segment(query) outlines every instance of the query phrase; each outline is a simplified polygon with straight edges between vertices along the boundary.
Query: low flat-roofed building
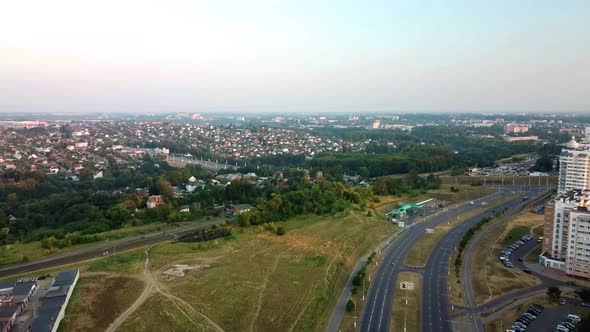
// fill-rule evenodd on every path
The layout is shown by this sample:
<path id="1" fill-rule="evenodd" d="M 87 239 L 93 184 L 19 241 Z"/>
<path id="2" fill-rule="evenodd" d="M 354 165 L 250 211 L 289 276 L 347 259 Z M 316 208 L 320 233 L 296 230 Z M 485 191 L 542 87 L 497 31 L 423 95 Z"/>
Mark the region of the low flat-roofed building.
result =
<path id="1" fill-rule="evenodd" d="M 66 270 L 61 272 L 57 275 L 53 284 L 54 286 L 61 285 L 70 285 L 77 281 L 79 274 L 79 270 L 77 269 L 69 269 L 71 270 Z"/>

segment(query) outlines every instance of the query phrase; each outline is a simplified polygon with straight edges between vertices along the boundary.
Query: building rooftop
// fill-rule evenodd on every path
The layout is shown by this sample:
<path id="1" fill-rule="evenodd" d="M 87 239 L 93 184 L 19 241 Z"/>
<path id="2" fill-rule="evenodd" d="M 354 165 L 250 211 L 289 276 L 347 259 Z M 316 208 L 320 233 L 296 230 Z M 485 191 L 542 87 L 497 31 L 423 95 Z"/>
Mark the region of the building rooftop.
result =
<path id="1" fill-rule="evenodd" d="M 36 284 L 36 282 L 28 282 L 26 283 L 17 283 L 13 289 L 12 291 L 12 295 L 17 295 L 15 296 L 22 295 L 29 295 Z"/>
<path id="2" fill-rule="evenodd" d="M 590 205 L 590 189 L 573 189 L 575 190 L 570 190 L 562 194 L 557 197 L 557 201 L 567 204 L 571 206 L 578 206 L 578 210 L 585 211 L 589 211 Z"/>
<path id="3" fill-rule="evenodd" d="M 13 289 L 16 284 L 16 282 L 14 281 L 4 281 L 0 282 L 0 290 L 9 289 Z"/>
<path id="4" fill-rule="evenodd" d="M 51 331 L 53 327 L 61 309 L 65 301 L 65 296 L 60 297 L 50 298 L 44 299 L 40 307 L 37 312 L 37 316 L 33 322 L 30 332 L 40 332 Z"/>
<path id="5" fill-rule="evenodd" d="M 61 272 L 57 275 L 53 284 L 54 286 L 65 285 L 70 285 L 73 283 L 79 272 L 79 270 L 77 269 L 69 269 L 71 270 L 66 270 Z"/>

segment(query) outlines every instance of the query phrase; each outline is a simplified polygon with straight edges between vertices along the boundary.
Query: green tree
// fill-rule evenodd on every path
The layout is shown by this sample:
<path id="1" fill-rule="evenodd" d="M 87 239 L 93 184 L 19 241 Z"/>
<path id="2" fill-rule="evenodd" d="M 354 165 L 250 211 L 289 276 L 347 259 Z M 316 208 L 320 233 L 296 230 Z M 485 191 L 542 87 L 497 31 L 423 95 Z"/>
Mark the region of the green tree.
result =
<path id="1" fill-rule="evenodd" d="M 47 237 L 42 240 L 41 243 L 42 248 L 48 249 L 52 249 L 56 247 L 58 240 L 53 236 L 49 236 L 51 237 Z"/>
<path id="2" fill-rule="evenodd" d="M 535 165 L 530 169 L 534 171 L 544 172 L 548 172 L 552 171 L 553 167 L 553 159 L 548 155 L 543 155 L 536 160 Z"/>
<path id="3" fill-rule="evenodd" d="M 81 168 L 79 172 L 81 182 L 82 181 L 89 181 L 93 179 L 93 172 L 91 169 L 84 167 L 85 168 Z"/>
<path id="4" fill-rule="evenodd" d="M 165 179 L 161 177 L 157 179 L 156 188 L 160 195 L 164 196 L 168 201 L 172 200 L 174 197 L 174 191 L 172 185 Z"/>
<path id="5" fill-rule="evenodd" d="M 387 195 L 388 193 L 388 178 L 386 177 L 379 177 L 376 181 L 373 187 L 374 192 L 379 195 Z"/>
<path id="6" fill-rule="evenodd" d="M 6 216 L 3 210 L 1 208 L 0 211 L 0 228 L 2 228 L 6 227 Z"/>
<path id="7" fill-rule="evenodd" d="M 353 299 L 349 299 L 347 302 L 346 306 L 346 310 L 347 312 L 351 312 L 354 311 L 355 307 L 355 305 L 353 301 L 351 300 Z"/>
<path id="8" fill-rule="evenodd" d="M 365 166 L 361 166 L 363 167 L 359 167 L 359 176 L 364 179 L 367 179 L 369 177 L 370 171 L 369 173 L 369 168 Z"/>
<path id="9" fill-rule="evenodd" d="M 79 244 L 81 241 L 81 236 L 79 232 L 72 232 L 74 233 L 69 233 L 65 235 L 65 240 L 68 246 Z"/>
<path id="10" fill-rule="evenodd" d="M 463 174 L 464 173 L 464 169 L 462 167 L 454 166 L 451 168 L 450 175 L 453 176 L 459 176 Z"/>
<path id="11" fill-rule="evenodd" d="M 245 227 L 250 225 L 251 214 L 248 212 L 244 212 L 239 215 L 237 219 L 238 225 L 241 227 Z"/>
<path id="12" fill-rule="evenodd" d="M 171 211 L 168 217 L 168 222 L 171 223 L 176 223 L 181 221 L 182 220 L 182 216 L 181 216 L 180 212 L 176 211 Z"/>
<path id="13" fill-rule="evenodd" d="M 558 302 L 561 297 L 561 295 L 562 293 L 560 288 L 556 286 L 552 286 L 547 289 L 547 295 L 552 302 Z"/>

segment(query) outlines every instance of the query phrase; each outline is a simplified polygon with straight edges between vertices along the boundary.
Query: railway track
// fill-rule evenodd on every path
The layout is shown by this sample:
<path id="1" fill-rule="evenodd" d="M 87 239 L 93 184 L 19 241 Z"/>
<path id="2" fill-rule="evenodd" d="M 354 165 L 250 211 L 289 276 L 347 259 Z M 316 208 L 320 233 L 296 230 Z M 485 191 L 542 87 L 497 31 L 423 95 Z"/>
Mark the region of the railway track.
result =
<path id="1" fill-rule="evenodd" d="M 9 276 L 41 270 L 74 263 L 105 256 L 105 252 L 109 255 L 113 255 L 117 253 L 157 243 L 175 239 L 178 237 L 192 233 L 199 229 L 207 228 L 212 225 L 203 226 L 203 227 L 186 230 L 164 235 L 151 237 L 130 242 L 99 248 L 92 250 L 63 257 L 57 257 L 53 259 L 36 262 L 32 262 L 22 266 L 7 267 L 0 271 L 0 278 L 8 277 Z"/>

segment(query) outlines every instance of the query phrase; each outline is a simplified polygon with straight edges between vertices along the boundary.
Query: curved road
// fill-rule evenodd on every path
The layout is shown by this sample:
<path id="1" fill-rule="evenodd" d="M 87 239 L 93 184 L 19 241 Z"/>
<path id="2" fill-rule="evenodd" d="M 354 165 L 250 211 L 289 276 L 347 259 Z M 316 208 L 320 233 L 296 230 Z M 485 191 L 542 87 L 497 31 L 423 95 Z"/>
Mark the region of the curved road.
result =
<path id="1" fill-rule="evenodd" d="M 425 232 L 425 228 L 432 228 L 450 219 L 458 216 L 466 212 L 481 206 L 481 202 L 488 202 L 497 200 L 511 193 L 513 188 L 504 188 L 498 192 L 483 198 L 474 200 L 475 205 L 463 204 L 452 208 L 446 213 L 439 215 L 427 222 L 417 224 L 410 228 L 384 251 L 381 263 L 378 268 L 373 277 L 368 291 L 366 303 L 360 321 L 360 331 L 388 331 L 390 324 L 393 304 L 394 290 L 399 273 L 409 269 L 403 265 L 407 255 L 416 242 Z"/>
<path id="2" fill-rule="evenodd" d="M 437 244 L 428 260 L 423 277 L 423 287 L 421 295 L 421 318 L 423 331 L 452 331 L 449 313 L 448 284 L 449 264 L 455 248 L 465 233 L 483 218 L 492 216 L 495 214 L 491 208 L 485 212 L 464 222 L 450 230 Z M 530 202 L 530 200 L 523 201 L 521 197 L 517 197 L 495 208 L 494 210 L 509 210 L 515 211 L 524 205 Z M 543 192 L 536 190 L 528 190 L 527 195 L 532 198 L 539 196 Z"/>
<path id="3" fill-rule="evenodd" d="M 572 285 L 565 281 L 541 274 L 532 269 L 531 274 L 539 280 L 540 284 L 524 289 L 516 290 L 479 305 L 475 303 L 464 308 L 452 317 L 461 316 L 465 314 L 469 315 L 473 319 L 479 322 L 478 330 L 482 330 L 481 315 L 485 313 L 492 314 L 484 319 L 489 321 L 493 314 L 507 304 L 534 294 L 545 291 L 547 287 L 553 286 L 557 286 L 575 289 L 577 286 Z M 529 241 L 519 248 L 511 255 L 510 260 L 514 265 L 514 268 L 522 271 L 528 267 L 522 262 L 517 260 L 520 258 L 524 259 L 536 248 L 541 245 L 535 241 Z"/>

